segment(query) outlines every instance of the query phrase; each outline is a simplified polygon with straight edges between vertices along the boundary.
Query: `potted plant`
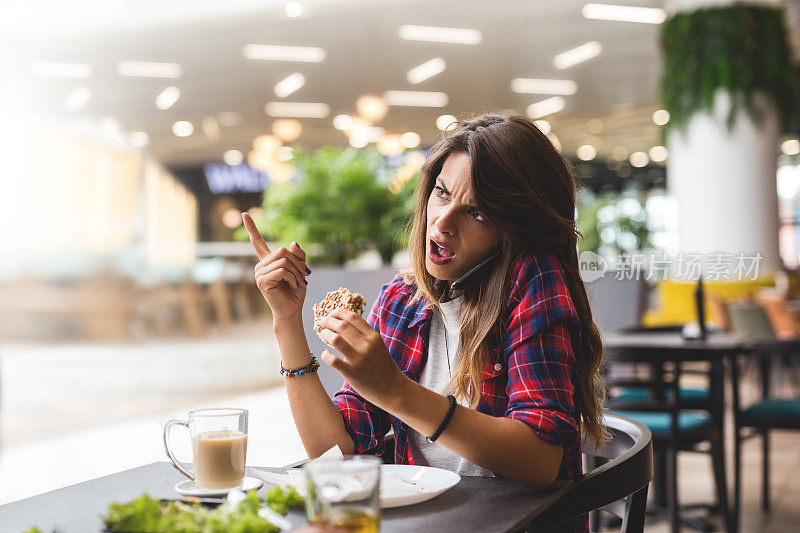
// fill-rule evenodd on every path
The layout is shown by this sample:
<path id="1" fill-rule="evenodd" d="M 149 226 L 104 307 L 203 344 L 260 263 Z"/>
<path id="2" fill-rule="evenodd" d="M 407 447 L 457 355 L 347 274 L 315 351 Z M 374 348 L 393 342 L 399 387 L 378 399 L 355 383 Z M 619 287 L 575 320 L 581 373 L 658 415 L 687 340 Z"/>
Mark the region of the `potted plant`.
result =
<path id="1" fill-rule="evenodd" d="M 263 214 L 257 224 L 263 233 L 279 241 L 295 240 L 302 244 L 310 255 L 309 262 L 318 264 L 341 265 L 368 250 L 377 250 L 385 264 L 390 263 L 393 255 L 407 244 L 404 227 L 413 208 L 415 179 L 409 179 L 397 184 L 395 173 L 399 166 L 391 164 L 376 149 L 361 150 L 328 146 L 312 152 L 295 149 L 291 163 L 298 171 L 291 181 L 271 185 L 264 191 Z"/>

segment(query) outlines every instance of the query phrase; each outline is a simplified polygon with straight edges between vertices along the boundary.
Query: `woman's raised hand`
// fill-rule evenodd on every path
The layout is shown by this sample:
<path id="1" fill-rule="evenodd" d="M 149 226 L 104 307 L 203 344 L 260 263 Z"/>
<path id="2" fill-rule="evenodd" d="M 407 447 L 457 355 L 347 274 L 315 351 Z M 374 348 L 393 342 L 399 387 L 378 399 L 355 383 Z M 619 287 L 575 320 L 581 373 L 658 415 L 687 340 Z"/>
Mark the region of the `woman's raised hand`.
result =
<path id="1" fill-rule="evenodd" d="M 390 354 L 380 334 L 360 315 L 344 308 L 336 308 L 318 322 L 320 328 L 319 336 L 328 345 L 339 351 L 344 358 L 339 358 L 329 350 L 322 350 L 321 359 L 344 377 L 351 386 L 365 399 L 386 410 L 389 403 L 397 397 L 399 388 L 407 380 Z"/>
<path id="2" fill-rule="evenodd" d="M 275 320 L 294 319 L 301 319 L 302 306 L 307 292 L 307 285 L 306 276 L 311 273 L 305 262 L 306 254 L 294 240 L 288 249 L 284 247 L 271 251 L 249 214 L 243 213 L 242 218 L 249 235 L 250 241 L 260 261 L 255 266 L 255 277 L 257 286 L 271 309 Z"/>

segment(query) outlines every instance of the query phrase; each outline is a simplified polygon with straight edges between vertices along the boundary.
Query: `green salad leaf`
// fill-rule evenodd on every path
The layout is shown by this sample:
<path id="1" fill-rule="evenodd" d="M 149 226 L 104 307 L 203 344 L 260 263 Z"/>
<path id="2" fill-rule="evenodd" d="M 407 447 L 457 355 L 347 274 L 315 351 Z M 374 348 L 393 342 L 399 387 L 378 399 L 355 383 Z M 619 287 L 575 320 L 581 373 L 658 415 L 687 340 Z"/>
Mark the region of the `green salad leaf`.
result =
<path id="1" fill-rule="evenodd" d="M 266 496 L 267 505 L 276 512 L 284 515 L 292 508 L 302 506 L 304 502 L 303 498 L 298 494 L 294 488 L 290 488 L 284 491 L 280 487 L 276 486 L 268 492 Z"/>
<path id="2" fill-rule="evenodd" d="M 252 489 L 247 494 L 245 499 L 235 505 L 227 502 L 214 509 L 207 508 L 202 505 L 176 501 L 172 501 L 164 503 L 145 494 L 127 503 L 113 503 L 109 505 L 106 516 L 102 517 L 107 529 L 116 533 L 275 533 L 279 529 L 266 519 L 259 516 L 258 512 L 264 503 Z M 276 487 L 266 494 L 266 504 L 275 511 L 284 515 L 292 508 L 302 505 L 303 500 L 292 487 L 286 490 Z"/>

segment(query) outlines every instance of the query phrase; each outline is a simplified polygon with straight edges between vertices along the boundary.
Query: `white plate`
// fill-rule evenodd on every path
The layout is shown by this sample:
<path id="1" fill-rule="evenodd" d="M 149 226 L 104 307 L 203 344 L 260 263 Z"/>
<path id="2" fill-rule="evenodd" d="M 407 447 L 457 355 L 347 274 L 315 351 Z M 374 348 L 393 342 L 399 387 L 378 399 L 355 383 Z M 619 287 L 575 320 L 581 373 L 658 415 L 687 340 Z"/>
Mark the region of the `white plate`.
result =
<path id="1" fill-rule="evenodd" d="M 380 502 L 382 508 L 399 507 L 423 502 L 433 498 L 456 485 L 462 479 L 457 473 L 439 468 L 413 465 L 381 465 L 381 479 Z M 305 496 L 305 473 L 301 468 L 289 469 L 288 474 L 281 474 L 255 469 L 251 471 L 268 483 L 284 487 L 293 485 L 301 496 Z"/>
<path id="2" fill-rule="evenodd" d="M 460 475 L 452 471 L 431 467 L 412 465 L 381 465 L 381 493 L 380 502 L 382 508 L 390 508 L 411 505 L 429 500 L 443 493 L 457 484 L 461 479 Z"/>
<path id="3" fill-rule="evenodd" d="M 174 487 L 177 492 L 185 496 L 195 496 L 199 497 L 212 496 L 225 496 L 232 488 L 220 489 L 209 489 L 197 488 L 192 480 L 188 479 L 179 483 Z M 261 479 L 245 476 L 240 489 L 244 491 L 252 490 L 256 490 L 262 487 L 263 483 Z"/>

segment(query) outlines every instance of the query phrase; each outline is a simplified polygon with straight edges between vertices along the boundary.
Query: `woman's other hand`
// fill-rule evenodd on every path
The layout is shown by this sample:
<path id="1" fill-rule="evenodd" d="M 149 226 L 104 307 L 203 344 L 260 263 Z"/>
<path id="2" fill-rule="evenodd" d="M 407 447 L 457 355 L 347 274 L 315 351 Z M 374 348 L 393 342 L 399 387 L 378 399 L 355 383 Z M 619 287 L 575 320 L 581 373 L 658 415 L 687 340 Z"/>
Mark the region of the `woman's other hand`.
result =
<path id="1" fill-rule="evenodd" d="M 340 359 L 329 350 L 323 350 L 321 357 L 323 361 L 340 373 L 361 396 L 372 403 L 386 410 L 390 402 L 397 397 L 399 389 L 407 379 L 392 358 L 379 333 L 375 330 L 358 314 L 343 308 L 336 308 L 328 315 L 319 320 L 319 336 L 327 344 L 341 353 L 344 359 Z"/>
<path id="2" fill-rule="evenodd" d="M 293 241 L 288 249 L 284 247 L 271 251 L 249 214 L 243 213 L 242 218 L 249 235 L 251 243 L 260 261 L 254 266 L 256 283 L 265 300 L 272 310 L 274 320 L 301 319 L 301 313 L 307 290 L 306 276 L 311 272 L 305 262 L 306 254 L 298 244 Z"/>

